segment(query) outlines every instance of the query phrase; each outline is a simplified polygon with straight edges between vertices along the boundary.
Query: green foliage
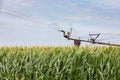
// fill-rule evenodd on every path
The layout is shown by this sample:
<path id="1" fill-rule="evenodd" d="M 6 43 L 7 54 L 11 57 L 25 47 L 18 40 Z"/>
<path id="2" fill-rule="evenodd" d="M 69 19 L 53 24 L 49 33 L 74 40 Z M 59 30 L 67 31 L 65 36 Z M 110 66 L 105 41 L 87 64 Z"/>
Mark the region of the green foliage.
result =
<path id="1" fill-rule="evenodd" d="M 80 48 L 74 47 L 34 47 L 30 48 L 26 47 L 22 48 L 23 47 L 10 47 L 12 48 L 7 47 L 4 47 L 0 48 L 0 80 L 120 80 L 120 47 L 78 47 Z"/>

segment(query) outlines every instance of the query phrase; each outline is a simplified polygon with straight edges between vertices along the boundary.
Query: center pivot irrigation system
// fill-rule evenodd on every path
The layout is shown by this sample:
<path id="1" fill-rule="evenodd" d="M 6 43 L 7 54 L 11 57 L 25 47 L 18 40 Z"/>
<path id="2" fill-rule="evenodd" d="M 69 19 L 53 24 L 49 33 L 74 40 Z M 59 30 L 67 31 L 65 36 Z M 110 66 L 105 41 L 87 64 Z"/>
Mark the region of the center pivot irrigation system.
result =
<path id="1" fill-rule="evenodd" d="M 80 39 L 72 38 L 71 37 L 72 29 L 71 27 L 70 32 L 67 32 L 63 30 L 57 30 L 63 33 L 64 38 L 68 39 L 69 40 L 73 40 L 74 41 L 74 45 L 78 47 L 81 45 L 81 42 L 85 42 L 95 44 L 105 45 L 112 46 L 120 46 L 120 44 L 111 44 L 110 42 L 106 43 L 107 42 L 102 42 L 96 41 L 97 39 L 101 34 L 102 33 L 94 34 L 89 34 L 90 38 L 89 40 L 83 40 L 79 38 Z"/>

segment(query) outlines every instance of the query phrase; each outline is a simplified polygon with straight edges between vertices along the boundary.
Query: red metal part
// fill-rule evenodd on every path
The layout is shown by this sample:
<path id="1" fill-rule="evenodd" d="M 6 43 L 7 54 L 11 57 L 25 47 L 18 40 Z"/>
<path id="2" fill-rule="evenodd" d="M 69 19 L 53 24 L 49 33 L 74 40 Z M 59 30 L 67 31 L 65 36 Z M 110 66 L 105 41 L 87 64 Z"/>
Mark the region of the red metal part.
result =
<path id="1" fill-rule="evenodd" d="M 81 42 L 80 40 L 74 40 L 74 45 L 78 47 L 80 46 Z"/>

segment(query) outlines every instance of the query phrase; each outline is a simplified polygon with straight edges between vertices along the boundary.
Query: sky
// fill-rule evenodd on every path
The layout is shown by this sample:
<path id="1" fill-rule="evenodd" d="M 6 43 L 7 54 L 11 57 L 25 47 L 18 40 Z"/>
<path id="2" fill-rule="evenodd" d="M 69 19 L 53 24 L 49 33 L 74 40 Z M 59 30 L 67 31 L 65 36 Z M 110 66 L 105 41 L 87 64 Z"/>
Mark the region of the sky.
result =
<path id="1" fill-rule="evenodd" d="M 71 28 L 73 29 L 72 36 L 72 37 L 76 38 L 89 39 L 88 33 L 102 33 L 111 34 L 111 35 L 107 37 L 113 37 L 112 33 L 120 36 L 120 31 L 119 33 L 120 27 L 120 4 L 119 6 L 120 0 L 14 0 L 16 1 L 10 0 L 0 0 L 0 46 L 33 46 L 37 45 L 39 46 L 50 45 L 48 46 L 55 45 L 73 45 L 73 42 L 63 38 L 62 33 L 58 32 L 59 28 L 67 31 Z M 108 40 L 114 43 L 119 43 L 120 39 L 119 37 L 119 39 L 113 40 Z M 102 34 L 99 38 L 101 39 L 107 36 L 102 36 Z"/>

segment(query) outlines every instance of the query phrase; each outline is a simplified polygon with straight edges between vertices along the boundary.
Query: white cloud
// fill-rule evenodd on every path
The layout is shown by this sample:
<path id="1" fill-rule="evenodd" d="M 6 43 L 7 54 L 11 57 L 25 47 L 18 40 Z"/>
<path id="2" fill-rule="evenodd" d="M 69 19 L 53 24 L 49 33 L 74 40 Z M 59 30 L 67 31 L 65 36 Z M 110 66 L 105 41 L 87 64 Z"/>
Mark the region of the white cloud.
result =
<path id="1" fill-rule="evenodd" d="M 87 16 L 89 15 L 84 16 L 76 15 L 70 15 L 62 17 L 64 19 L 71 20 L 75 21 L 73 20 L 77 21 L 75 20 L 79 21 L 83 20 L 81 21 L 86 20 L 88 21 L 93 20 L 93 16 Z"/>
<path id="2" fill-rule="evenodd" d="M 114 26 L 112 25 L 117 26 L 119 26 L 120 25 L 119 21 L 120 19 L 119 12 L 115 9 L 119 9 L 120 7 L 119 2 L 120 4 L 120 0 L 94 0 L 94 1 L 92 0 L 88 1 L 89 5 L 84 4 L 84 6 L 79 4 L 79 3 L 74 2 L 76 1 L 68 0 L 68 2 L 71 7 L 71 9 L 75 10 L 73 11 L 77 10 L 75 13 L 77 14 L 73 14 L 69 13 L 72 15 L 66 15 L 61 17 L 66 20 L 70 20 L 74 22 L 77 21 L 86 21 L 86 24 L 88 20 L 89 21 L 93 24 L 98 23 L 100 24 L 101 22 L 101 25 L 109 25 Z"/>
<path id="3" fill-rule="evenodd" d="M 79 4 L 71 0 L 69 0 L 68 5 L 71 7 L 75 8 L 79 8 L 81 6 Z"/>
<path id="4" fill-rule="evenodd" d="M 96 5 L 102 6 L 100 7 L 104 6 L 112 8 L 120 8 L 120 4 L 119 6 L 120 0 L 95 0 L 90 2 L 97 4 Z"/>
<path id="5" fill-rule="evenodd" d="M 3 6 L 14 7 L 32 7 L 34 4 L 34 0 L 13 0 L 15 1 L 11 0 L 4 0 L 2 3 Z"/>
<path id="6" fill-rule="evenodd" d="M 13 16 L 24 19 L 33 23 L 40 24 L 42 22 L 29 16 L 27 16 L 18 12 L 12 10 L 4 9 L 0 8 L 0 13 L 3 13 L 8 14 L 12 16 Z M 8 17 L 7 19 L 9 19 Z"/>

